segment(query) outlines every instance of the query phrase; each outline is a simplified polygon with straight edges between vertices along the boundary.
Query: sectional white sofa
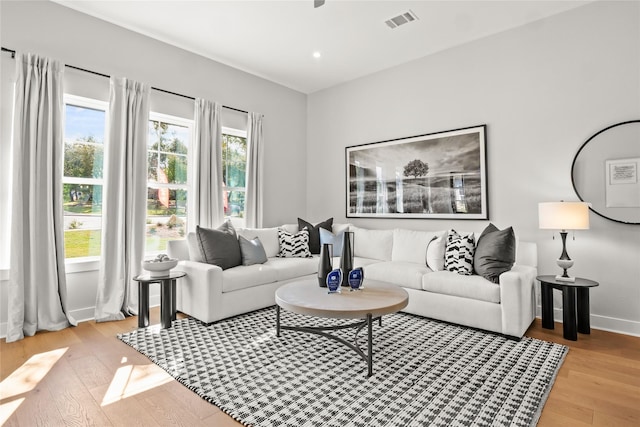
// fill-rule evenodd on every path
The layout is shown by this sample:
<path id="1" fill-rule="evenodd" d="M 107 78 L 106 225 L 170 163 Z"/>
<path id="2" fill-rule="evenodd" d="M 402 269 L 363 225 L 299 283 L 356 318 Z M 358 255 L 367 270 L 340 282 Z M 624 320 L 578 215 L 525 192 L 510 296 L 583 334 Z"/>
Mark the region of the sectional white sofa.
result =
<path id="1" fill-rule="evenodd" d="M 535 300 L 534 285 L 537 272 L 537 251 L 535 243 L 517 242 L 515 263 L 510 271 L 500 274 L 498 284 L 476 275 L 467 276 L 440 269 L 443 263 L 445 230 L 437 232 L 416 231 L 403 229 L 387 230 L 372 230 L 346 225 L 333 224 L 333 233 L 347 229 L 354 232 L 354 265 L 364 267 L 365 277 L 397 284 L 405 288 L 409 294 L 409 304 L 403 311 L 414 314 L 521 338 L 535 317 Z M 203 322 L 208 323 L 275 304 L 275 290 L 285 283 L 304 277 L 317 275 L 318 258 L 276 258 L 279 248 L 277 227 L 260 229 L 238 229 L 237 234 L 249 239 L 259 237 L 268 258 L 267 263 L 235 267 L 224 270 L 217 266 L 201 262 L 195 235 L 191 233 L 186 240 L 169 241 L 168 252 L 171 257 L 180 259 L 178 268 L 188 274 L 177 285 L 177 309 Z M 282 228 L 297 233 L 297 225 L 286 225 Z"/>

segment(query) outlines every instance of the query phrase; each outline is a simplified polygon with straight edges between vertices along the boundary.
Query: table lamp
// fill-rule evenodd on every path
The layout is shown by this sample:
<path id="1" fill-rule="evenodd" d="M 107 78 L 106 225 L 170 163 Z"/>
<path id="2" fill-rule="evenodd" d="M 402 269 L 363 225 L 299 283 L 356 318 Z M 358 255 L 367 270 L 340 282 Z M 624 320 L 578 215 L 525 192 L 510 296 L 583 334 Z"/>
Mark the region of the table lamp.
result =
<path id="1" fill-rule="evenodd" d="M 566 248 L 566 244 L 567 230 L 580 230 L 589 228 L 589 204 L 582 202 L 549 202 L 539 203 L 539 229 L 559 229 L 562 240 L 562 253 L 557 263 L 563 270 L 563 274 L 555 277 L 557 281 L 574 282 L 575 278 L 568 275 L 567 270 L 572 266 L 574 262 L 568 255 Z"/>

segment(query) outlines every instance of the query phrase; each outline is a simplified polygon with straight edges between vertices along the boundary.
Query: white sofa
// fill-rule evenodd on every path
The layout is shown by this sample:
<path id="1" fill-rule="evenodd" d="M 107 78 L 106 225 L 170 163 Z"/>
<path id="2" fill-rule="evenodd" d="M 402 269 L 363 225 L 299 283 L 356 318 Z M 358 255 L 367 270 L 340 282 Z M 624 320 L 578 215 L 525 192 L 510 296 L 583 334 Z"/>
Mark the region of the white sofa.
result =
<path id="1" fill-rule="evenodd" d="M 535 317 L 535 300 L 534 285 L 537 272 L 537 249 L 535 243 L 517 242 L 515 263 L 511 270 L 500 275 L 498 285 L 478 275 L 467 276 L 441 269 L 444 259 L 442 238 L 446 238 L 446 231 L 430 232 L 401 229 L 389 230 L 370 230 L 347 225 L 334 225 L 333 232 L 337 233 L 347 227 L 354 232 L 354 265 L 364 267 L 365 277 L 397 284 L 406 289 L 409 294 L 409 305 L 402 311 L 520 338 L 525 332 Z M 224 270 L 217 266 L 200 262 L 197 245 L 187 243 L 194 235 L 184 240 L 169 241 L 168 255 L 180 259 L 178 268 L 188 274 L 177 285 L 177 309 L 203 322 L 208 323 L 275 304 L 275 290 L 285 283 L 304 277 L 316 277 L 319 258 L 276 258 L 279 249 L 277 228 L 238 229 L 237 234 L 249 239 L 259 236 L 269 260 L 263 264 L 235 267 Z M 297 225 L 284 225 L 289 232 L 297 232 Z"/>

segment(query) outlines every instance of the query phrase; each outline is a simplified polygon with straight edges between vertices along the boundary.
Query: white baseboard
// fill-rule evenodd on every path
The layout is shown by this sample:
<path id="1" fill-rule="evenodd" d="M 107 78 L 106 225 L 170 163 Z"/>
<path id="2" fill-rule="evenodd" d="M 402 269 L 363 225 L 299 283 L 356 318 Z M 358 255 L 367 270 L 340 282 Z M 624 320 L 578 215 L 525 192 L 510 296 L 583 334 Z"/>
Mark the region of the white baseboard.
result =
<path id="1" fill-rule="evenodd" d="M 92 320 L 94 319 L 95 307 L 93 306 L 80 309 L 70 311 L 69 313 L 78 323 Z M 149 299 L 149 303 L 150 307 L 155 307 L 160 305 L 160 295 L 151 295 Z M 7 322 L 0 322 L 0 338 L 6 338 L 7 330 Z"/>
<path id="2" fill-rule="evenodd" d="M 591 314 L 590 318 L 591 328 L 601 330 L 628 335 L 633 336 L 640 337 L 640 322 L 598 315 Z M 554 308 L 554 318 L 555 322 L 562 323 L 563 317 L 563 313 L 561 308 Z M 541 307 L 538 305 L 536 316 L 541 319 Z"/>

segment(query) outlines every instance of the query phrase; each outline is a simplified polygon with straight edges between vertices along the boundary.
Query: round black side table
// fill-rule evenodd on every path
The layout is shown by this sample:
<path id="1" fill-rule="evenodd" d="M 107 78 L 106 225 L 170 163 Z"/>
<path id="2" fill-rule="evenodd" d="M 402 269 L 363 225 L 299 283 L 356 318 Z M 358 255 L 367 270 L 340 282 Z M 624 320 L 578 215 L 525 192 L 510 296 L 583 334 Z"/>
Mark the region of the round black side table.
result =
<path id="1" fill-rule="evenodd" d="M 149 326 L 149 285 L 152 283 L 159 283 L 161 287 L 161 327 L 164 329 L 172 327 L 172 320 L 176 320 L 176 279 L 186 276 L 186 273 L 179 271 L 171 271 L 168 275 L 157 277 L 153 277 L 148 273 L 140 275 L 133 279 L 138 282 L 138 327 L 143 328 Z"/>
<path id="2" fill-rule="evenodd" d="M 574 282 L 569 282 L 556 280 L 556 276 L 550 275 L 542 275 L 537 277 L 541 285 L 542 327 L 548 329 L 554 329 L 553 300 L 553 289 L 559 289 L 562 293 L 563 309 L 563 335 L 565 339 L 570 340 L 577 341 L 577 332 L 584 334 L 590 334 L 589 288 L 599 286 L 599 283 L 592 280 L 576 277 Z"/>

